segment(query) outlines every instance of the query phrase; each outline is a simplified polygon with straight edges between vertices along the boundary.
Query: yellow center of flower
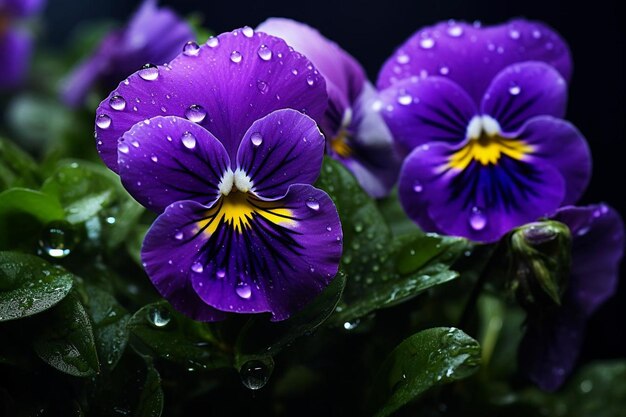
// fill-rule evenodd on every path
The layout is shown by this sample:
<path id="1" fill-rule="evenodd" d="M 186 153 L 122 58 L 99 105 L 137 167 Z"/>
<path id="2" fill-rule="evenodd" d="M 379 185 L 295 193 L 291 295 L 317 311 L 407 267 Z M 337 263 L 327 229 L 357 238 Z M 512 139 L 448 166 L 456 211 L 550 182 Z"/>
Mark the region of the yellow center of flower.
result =
<path id="1" fill-rule="evenodd" d="M 259 217 L 274 224 L 288 226 L 295 224 L 295 219 L 291 210 L 281 206 L 281 201 L 265 201 L 256 196 L 251 190 L 255 186 L 248 176 L 239 169 L 234 172 L 229 170 L 223 176 L 219 186 L 220 196 L 218 200 L 206 214 L 205 218 L 198 223 L 198 228 L 210 236 L 223 224 L 232 228 L 239 233 L 251 228 L 253 219 Z"/>
<path id="2" fill-rule="evenodd" d="M 504 138 L 500 134 L 500 128 L 496 121 L 488 116 L 477 117 L 470 122 L 468 129 L 468 134 L 469 140 L 462 148 L 451 155 L 448 163 L 451 168 L 462 170 L 468 167 L 471 162 L 475 161 L 484 166 L 492 165 L 496 165 L 502 156 L 504 155 L 517 160 L 521 160 L 527 155 L 533 151 L 533 147 L 520 140 Z"/>
<path id="3" fill-rule="evenodd" d="M 347 142 L 349 134 L 346 130 L 342 128 L 337 135 L 330 140 L 330 146 L 333 152 L 342 158 L 346 158 L 350 157 L 352 153 L 352 149 Z"/>

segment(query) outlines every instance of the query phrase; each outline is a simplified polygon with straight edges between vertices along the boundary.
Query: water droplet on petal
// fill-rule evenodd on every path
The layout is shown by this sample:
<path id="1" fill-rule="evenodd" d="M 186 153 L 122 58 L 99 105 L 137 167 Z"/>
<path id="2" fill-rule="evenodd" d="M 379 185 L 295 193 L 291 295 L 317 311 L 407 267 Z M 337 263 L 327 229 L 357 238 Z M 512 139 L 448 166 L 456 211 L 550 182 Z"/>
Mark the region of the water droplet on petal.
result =
<path id="1" fill-rule="evenodd" d="M 316 200 L 312 198 L 309 198 L 306 202 L 306 206 L 311 209 L 315 211 L 319 210 L 320 206 L 319 202 Z"/>
<path id="2" fill-rule="evenodd" d="M 411 95 L 409 94 L 405 91 L 401 91 L 399 96 L 397 98 L 398 103 L 405 106 L 411 104 L 413 100 Z"/>
<path id="3" fill-rule="evenodd" d="M 251 287 L 247 284 L 242 282 L 238 283 L 238 284 L 236 288 L 236 292 L 239 297 L 245 299 L 249 299 L 251 296 L 252 292 L 251 291 Z"/>
<path id="4" fill-rule="evenodd" d="M 306 81 L 309 86 L 313 86 L 315 82 L 315 78 L 313 76 L 309 75 L 308 75 L 306 79 Z"/>
<path id="5" fill-rule="evenodd" d="M 449 67 L 445 66 L 441 66 L 439 69 L 439 73 L 442 75 L 448 75 L 450 71 Z"/>
<path id="6" fill-rule="evenodd" d="M 182 231 L 177 231 L 179 232 L 176 232 L 174 236 L 176 240 L 182 240 L 184 236 L 184 235 Z"/>
<path id="7" fill-rule="evenodd" d="M 242 60 L 242 54 L 238 51 L 235 50 L 231 52 L 230 59 L 233 63 L 240 63 Z"/>
<path id="8" fill-rule="evenodd" d="M 111 123 L 111 119 L 108 115 L 104 114 L 100 114 L 102 115 L 98 115 L 96 119 L 96 126 L 102 129 L 107 129 L 110 127 Z"/>
<path id="9" fill-rule="evenodd" d="M 521 91 L 521 87 L 517 85 L 511 85 L 508 90 L 511 95 L 515 96 L 519 95 Z"/>
<path id="10" fill-rule="evenodd" d="M 509 32 L 509 37 L 516 40 L 520 38 L 521 34 L 520 34 L 519 30 L 515 29 L 511 29 Z"/>
<path id="11" fill-rule="evenodd" d="M 291 71 L 293 75 L 297 75 L 299 73 L 298 70 L 294 68 L 295 69 L 291 69 L 293 70 Z"/>
<path id="12" fill-rule="evenodd" d="M 470 214 L 469 221 L 471 228 L 477 231 L 483 230 L 487 223 L 487 218 L 481 208 L 475 206 L 472 209 Z"/>
<path id="13" fill-rule="evenodd" d="M 404 53 L 401 54 L 396 57 L 396 61 L 400 64 L 406 64 L 410 62 L 410 56 Z"/>
<path id="14" fill-rule="evenodd" d="M 226 276 L 226 272 L 224 268 L 217 269 L 216 276 L 221 279 L 225 277 Z"/>
<path id="15" fill-rule="evenodd" d="M 419 43 L 421 48 L 425 49 L 429 49 L 433 48 L 435 44 L 435 40 L 431 38 L 422 38 Z"/>
<path id="16" fill-rule="evenodd" d="M 130 149 L 126 142 L 120 142 L 118 145 L 118 151 L 124 154 L 128 154 Z"/>
<path id="17" fill-rule="evenodd" d="M 201 123 L 205 118 L 207 114 L 206 110 L 202 106 L 194 104 L 187 108 L 185 112 L 185 117 L 189 120 L 195 123 Z"/>
<path id="18" fill-rule="evenodd" d="M 462 36 L 463 32 L 463 28 L 462 27 L 458 25 L 454 25 L 454 26 L 449 27 L 447 31 L 448 35 L 452 36 L 453 37 L 458 37 Z"/>
<path id="19" fill-rule="evenodd" d="M 207 40 L 206 44 L 211 48 L 214 48 L 218 46 L 219 45 L 219 41 L 217 37 L 212 36 Z"/>
<path id="20" fill-rule="evenodd" d="M 126 105 L 126 101 L 125 100 L 122 96 L 118 95 L 115 95 L 110 98 L 109 103 L 110 107 L 115 110 L 117 111 L 121 111 L 125 109 Z"/>
<path id="21" fill-rule="evenodd" d="M 156 162 L 154 163 L 158 162 L 158 157 L 156 155 L 152 155 L 150 159 L 154 162 Z"/>
<path id="22" fill-rule="evenodd" d="M 145 64 L 138 72 L 139 76 L 144 80 L 149 81 L 153 81 L 157 79 L 159 75 L 159 70 L 157 66 L 153 64 Z"/>
<path id="23" fill-rule="evenodd" d="M 39 242 L 39 246 L 44 253 L 50 257 L 59 259 L 64 258 L 69 255 L 76 244 L 78 239 L 73 226 L 69 223 L 65 221 L 53 221 L 46 226 L 41 235 Z"/>
<path id="24" fill-rule="evenodd" d="M 272 57 L 272 52 L 267 46 L 267 45 L 262 44 L 259 48 L 257 52 L 259 57 L 263 60 L 265 61 L 269 61 Z"/>
<path id="25" fill-rule="evenodd" d="M 155 327 L 160 328 L 164 327 L 169 323 L 171 319 L 170 312 L 166 308 L 162 307 L 153 307 L 148 311 L 149 320 Z"/>
<path id="26" fill-rule="evenodd" d="M 202 273 L 204 269 L 202 264 L 198 262 L 196 262 L 192 264 L 191 269 L 193 272 L 198 273 Z"/>
<path id="27" fill-rule="evenodd" d="M 423 187 L 421 183 L 419 181 L 415 181 L 413 187 L 413 191 L 417 193 L 419 193 L 423 191 Z"/>
<path id="28" fill-rule="evenodd" d="M 540 39 L 542 36 L 542 34 L 540 30 L 536 29 L 535 28 L 532 32 L 532 34 L 533 38 L 538 39 Z"/>
<path id="29" fill-rule="evenodd" d="M 245 37 L 251 38 L 254 34 L 254 30 L 250 27 L 248 26 L 246 26 L 242 28 L 242 33 L 243 33 Z"/>
<path id="30" fill-rule="evenodd" d="M 262 135 L 258 132 L 254 132 L 251 136 L 251 141 L 253 145 L 257 147 L 261 145 L 263 141 Z"/>
<path id="31" fill-rule="evenodd" d="M 200 49 L 199 45 L 196 42 L 192 41 L 188 41 L 183 47 L 183 54 L 187 56 L 197 56 L 199 53 Z"/>
<path id="32" fill-rule="evenodd" d="M 191 133 L 189 132 L 185 132 L 182 136 L 181 140 L 184 146 L 189 149 L 194 149 L 196 145 L 196 140 L 195 136 Z"/>
<path id="33" fill-rule="evenodd" d="M 257 80 L 257 89 L 263 94 L 267 93 L 268 89 L 268 85 L 265 81 L 259 80 Z"/>

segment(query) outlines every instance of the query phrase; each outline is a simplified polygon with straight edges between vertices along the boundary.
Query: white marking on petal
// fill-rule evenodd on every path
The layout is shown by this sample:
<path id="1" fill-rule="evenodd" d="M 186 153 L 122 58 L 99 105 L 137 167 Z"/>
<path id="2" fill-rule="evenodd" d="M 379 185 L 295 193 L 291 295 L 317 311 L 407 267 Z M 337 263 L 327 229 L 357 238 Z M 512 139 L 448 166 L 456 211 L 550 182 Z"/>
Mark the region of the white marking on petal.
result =
<path id="1" fill-rule="evenodd" d="M 234 173 L 234 184 L 237 190 L 245 193 L 249 191 L 253 188 L 253 183 L 251 179 L 241 168 L 237 168 Z"/>
<path id="2" fill-rule="evenodd" d="M 231 191 L 235 183 L 235 179 L 233 171 L 229 168 L 222 176 L 218 185 L 218 189 L 221 194 L 227 196 Z"/>
<path id="3" fill-rule="evenodd" d="M 471 139 L 477 139 L 480 137 L 482 130 L 482 121 L 480 116 L 474 116 L 471 120 L 467 127 L 466 136 Z"/>
<path id="4" fill-rule="evenodd" d="M 501 133 L 501 128 L 498 122 L 493 118 L 492 117 L 487 115 L 483 115 L 482 118 L 482 125 L 483 129 L 487 134 L 489 136 L 493 136 L 497 135 Z"/>

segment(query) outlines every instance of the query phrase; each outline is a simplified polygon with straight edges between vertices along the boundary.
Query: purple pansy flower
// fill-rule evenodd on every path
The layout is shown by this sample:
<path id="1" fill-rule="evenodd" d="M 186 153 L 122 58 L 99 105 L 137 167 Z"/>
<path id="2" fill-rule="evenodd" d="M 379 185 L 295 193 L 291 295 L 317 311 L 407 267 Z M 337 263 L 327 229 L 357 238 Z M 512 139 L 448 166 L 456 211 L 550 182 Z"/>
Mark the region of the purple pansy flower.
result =
<path id="1" fill-rule="evenodd" d="M 245 28 L 208 39 L 204 46 L 193 45 L 166 66 L 143 68 L 120 84 L 97 109 L 96 124 L 98 149 L 105 163 L 120 175 L 124 186 L 139 202 L 161 214 L 148 232 L 142 250 L 142 257 L 147 273 L 161 294 L 179 310 L 198 320 L 216 320 L 224 318 L 226 312 L 248 313 L 271 312 L 273 321 L 285 319 L 308 302 L 330 282 L 337 272 L 342 250 L 342 230 L 336 208 L 326 193 L 312 186 L 321 169 L 325 141 L 313 118 L 320 118 L 326 107 L 327 97 L 324 79 L 305 57 L 289 48 L 283 40 Z"/>
<path id="2" fill-rule="evenodd" d="M 515 20 L 506 24 L 484 28 L 456 22 L 443 23 L 419 31 L 397 50 L 384 66 L 379 77 L 383 114 L 400 147 L 409 154 L 401 169 L 399 187 L 401 203 L 410 217 L 425 229 L 487 242 L 495 241 L 512 228 L 555 212 L 559 207 L 575 203 L 584 190 L 590 178 L 591 160 L 586 141 L 576 128 L 562 119 L 566 106 L 567 84 L 571 71 L 571 61 L 568 48 L 558 35 L 542 24 L 523 20 Z"/>
<path id="3" fill-rule="evenodd" d="M 284 18 L 271 18 L 259 25 L 257 30 L 281 37 L 291 46 L 311 60 L 324 77 L 329 97 L 329 105 L 323 117 L 319 122 L 325 135 L 328 139 L 327 152 L 346 166 L 355 176 L 363 188 L 372 196 L 378 198 L 387 195 L 397 179 L 399 162 L 394 149 L 391 135 L 383 119 L 375 107 L 377 92 L 367 79 L 363 68 L 354 58 L 335 43 L 322 36 L 318 31 L 305 24 Z"/>
<path id="4" fill-rule="evenodd" d="M 604 204 L 581 207 L 566 207 L 559 209 L 553 219 L 566 224 L 572 233 L 572 266 L 567 288 L 561 299 L 561 306 L 548 310 L 542 310 L 541 314 L 529 315 L 527 322 L 527 330 L 519 348 L 520 370 L 542 389 L 552 391 L 560 387 L 575 365 L 583 340 L 586 324 L 592 313 L 608 298 L 616 291 L 619 275 L 619 266 L 624 250 L 624 225 L 618 213 Z"/>
<path id="5" fill-rule="evenodd" d="M 26 73 L 32 50 L 32 38 L 30 33 L 25 29 L 14 24 L 17 20 L 31 16 L 41 10 L 45 0 L 0 0 L 0 64 L 2 68 L 2 75 L 0 78 L 0 89 L 9 88 L 16 86 L 22 81 Z"/>
<path id="6" fill-rule="evenodd" d="M 125 28 L 113 31 L 104 37 L 94 53 L 78 66 L 65 80 L 62 91 L 62 97 L 67 104 L 73 106 L 80 105 L 93 85 L 100 82 L 109 88 L 148 62 L 160 64 L 170 61 L 180 53 L 186 42 L 193 41 L 195 37 L 190 26 L 170 9 L 157 7 L 157 0 L 145 0 Z"/>

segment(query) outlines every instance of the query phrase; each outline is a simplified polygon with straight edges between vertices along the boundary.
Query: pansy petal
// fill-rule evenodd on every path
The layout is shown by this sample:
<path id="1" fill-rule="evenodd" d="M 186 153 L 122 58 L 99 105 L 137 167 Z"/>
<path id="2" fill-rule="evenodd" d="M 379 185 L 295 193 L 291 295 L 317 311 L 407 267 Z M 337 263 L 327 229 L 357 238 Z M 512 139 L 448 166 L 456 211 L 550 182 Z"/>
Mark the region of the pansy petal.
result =
<path id="1" fill-rule="evenodd" d="M 260 199 L 249 194 L 237 193 L 229 197 L 237 200 L 220 200 L 212 210 L 206 212 L 202 222 L 197 223 L 196 232 L 189 237 L 186 250 L 194 250 L 197 254 L 194 263 L 182 266 L 192 271 L 191 279 L 195 290 L 207 304 L 223 311 L 245 313 L 272 312 L 273 320 L 283 320 L 312 300 L 333 278 L 337 272 L 342 246 L 342 231 L 336 208 L 326 193 L 309 185 L 293 185 L 282 199 L 269 201 Z M 172 225 L 172 230 L 178 230 L 183 226 Z"/>
<path id="2" fill-rule="evenodd" d="M 416 77 L 395 84 L 380 93 L 380 108 L 385 120 L 399 145 L 407 152 L 420 145 L 431 142 L 440 142 L 459 143 L 465 139 L 469 122 L 477 113 L 477 108 L 467 94 L 456 83 L 441 77 L 432 77 L 421 79 Z"/>
<path id="3" fill-rule="evenodd" d="M 531 61 L 542 61 L 556 68 L 566 80 L 570 79 L 572 64 L 568 47 L 562 38 L 550 28 L 539 22 L 517 19 L 501 25 L 481 27 L 464 23 L 446 22 L 422 29 L 410 37 L 385 63 L 379 75 L 378 82 L 379 89 L 385 88 L 400 80 L 421 74 L 436 75 L 444 75 L 459 84 L 478 104 L 491 81 L 502 69 L 516 62 Z"/>
<path id="4" fill-rule="evenodd" d="M 313 184 L 319 175 L 324 154 L 325 140 L 313 119 L 297 111 L 289 109 L 278 110 L 255 122 L 245 134 L 240 146 L 237 158 L 238 166 L 247 176 L 252 184 L 252 192 L 264 198 L 276 198 L 285 195 L 289 186 L 296 183 L 305 184 Z"/>
<path id="5" fill-rule="evenodd" d="M 126 189 L 143 205 L 157 212 L 163 211 L 168 205 L 181 200 L 193 200 L 203 204 L 210 205 L 218 198 L 220 181 L 223 175 L 230 166 L 230 161 L 222 144 L 209 132 L 200 126 L 187 120 L 173 116 L 161 117 L 159 116 L 137 124 L 124 134 L 118 148 L 119 173 Z"/>
<path id="6" fill-rule="evenodd" d="M 573 239 L 572 248 L 572 267 L 568 290 L 566 296 L 567 302 L 574 305 L 585 314 L 589 315 L 610 296 L 616 291 L 619 275 L 619 267 L 624 251 L 624 224 L 619 214 L 612 208 L 604 204 L 582 207 L 567 207 L 559 209 L 553 218 L 567 225 L 571 230 Z"/>
<path id="7" fill-rule="evenodd" d="M 179 311 L 196 320 L 203 321 L 213 321 L 225 319 L 226 314 L 208 305 L 198 297 L 192 286 L 191 277 L 192 272 L 191 267 L 198 252 L 206 241 L 201 234 L 193 239 L 197 232 L 197 221 L 205 217 L 209 208 L 194 201 L 182 201 L 171 205 L 158 217 L 149 230 L 144 240 L 141 254 L 144 267 L 149 277 L 161 295 L 165 298 Z"/>
<path id="8" fill-rule="evenodd" d="M 616 291 L 619 275 L 619 267 L 624 251 L 624 225 L 618 213 L 613 209 L 604 204 L 581 207 L 566 207 L 559 209 L 552 218 L 564 223 L 570 228 L 572 235 L 572 267 L 567 289 L 562 298 L 562 307 L 553 309 L 538 317 L 528 317 L 526 333 L 519 347 L 520 370 L 541 388 L 550 391 L 558 389 L 574 368 L 581 348 L 588 318 L 608 298 Z"/>
<path id="9" fill-rule="evenodd" d="M 97 117 L 109 116 L 112 122 L 106 127 L 96 125 L 98 149 L 106 165 L 117 172 L 116 146 L 118 138 L 132 126 L 139 121 L 159 115 L 172 115 L 188 118 L 204 127 L 220 140 L 233 161 L 243 136 L 254 121 L 277 109 L 290 108 L 302 111 L 318 121 L 326 108 L 327 98 L 324 80 L 306 58 L 290 49 L 283 40 L 263 33 L 250 34 L 249 30 L 236 30 L 211 39 L 198 49 L 193 48 L 186 54 L 181 54 L 168 65 L 140 70 L 124 82 L 101 103 L 97 111 Z M 114 95 L 123 98 L 127 104 L 122 110 L 116 110 L 109 104 Z"/>
<path id="10" fill-rule="evenodd" d="M 0 88 L 9 88 L 17 86 L 25 77 L 30 59 L 32 46 L 32 40 L 30 34 L 22 30 L 16 29 L 12 29 L 0 34 L 0 54 L 3 58 L 3 63 L 0 72 Z"/>
<path id="11" fill-rule="evenodd" d="M 365 73 L 363 69 L 357 61 L 337 44 L 326 38 L 315 29 L 305 24 L 287 18 L 270 18 L 257 27 L 258 31 L 265 32 L 283 39 L 293 48 L 307 57 L 322 74 L 328 84 L 333 84 L 339 91 L 343 92 L 348 102 L 353 102 L 359 95 L 366 80 Z"/>
<path id="12" fill-rule="evenodd" d="M 340 159 L 355 176 L 360 184 L 369 195 L 375 198 L 380 198 L 386 196 L 396 182 L 401 161 L 396 151 L 391 133 L 378 108 L 379 101 L 377 92 L 370 83 L 366 82 L 362 92 L 356 100 L 353 108 L 354 120 L 350 129 L 354 132 L 350 141 L 351 153 L 348 158 Z"/>
<path id="13" fill-rule="evenodd" d="M 451 166 L 454 155 L 464 152 L 464 146 L 454 146 L 443 143 L 433 143 L 417 147 L 406 159 L 400 174 L 400 200 L 407 213 L 420 224 L 435 225 L 437 231 L 447 234 L 461 236 L 477 241 L 493 243 L 512 228 L 554 212 L 559 206 L 563 198 L 565 185 L 560 173 L 548 164 L 530 164 L 502 154 L 496 164 L 483 164 L 473 159 L 462 169 Z"/>
<path id="14" fill-rule="evenodd" d="M 494 118 L 505 132 L 515 132 L 528 120 L 535 116 L 546 115 L 561 118 L 565 115 L 567 100 L 567 84 L 561 75 L 552 67 L 542 62 L 525 62 L 508 66 L 495 77 L 484 96 L 482 104 L 482 114 L 488 114 Z"/>
<path id="15" fill-rule="evenodd" d="M 561 205 L 573 204 L 580 198 L 590 181 L 592 168 L 592 162 L 589 147 L 583 135 L 569 122 L 548 116 L 540 116 L 529 120 L 515 136 L 535 149 L 525 159 L 530 163 L 545 162 L 557 168 L 566 182 L 564 199 Z"/>

